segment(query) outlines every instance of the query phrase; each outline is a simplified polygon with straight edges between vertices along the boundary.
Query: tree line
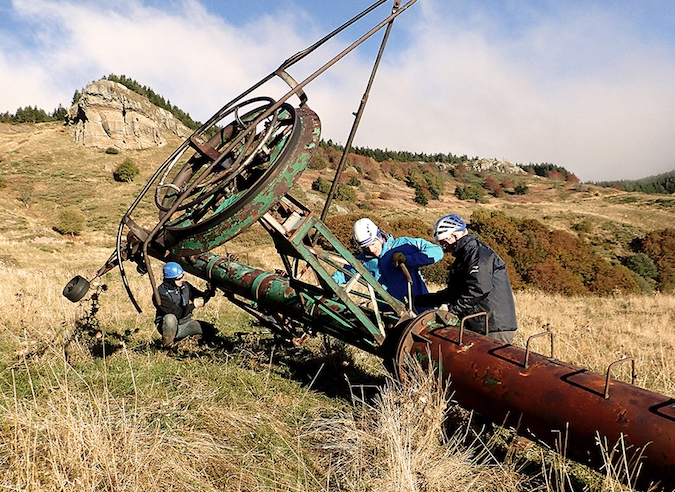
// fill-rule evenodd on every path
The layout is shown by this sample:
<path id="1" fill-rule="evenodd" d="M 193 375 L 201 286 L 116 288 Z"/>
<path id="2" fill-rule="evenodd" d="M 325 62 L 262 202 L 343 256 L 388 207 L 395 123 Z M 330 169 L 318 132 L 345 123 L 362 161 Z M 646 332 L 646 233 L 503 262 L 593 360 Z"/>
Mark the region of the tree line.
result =
<path id="1" fill-rule="evenodd" d="M 0 122 L 5 123 L 12 123 L 16 124 L 25 123 L 38 123 L 56 121 L 64 121 L 67 115 L 67 110 L 60 105 L 50 113 L 36 106 L 19 107 L 14 114 L 8 112 L 0 113 Z"/>
<path id="2" fill-rule="evenodd" d="M 624 191 L 648 193 L 651 194 L 671 194 L 675 193 L 675 171 L 661 174 L 637 180 L 606 181 L 594 183 L 599 186 L 610 187 Z"/>

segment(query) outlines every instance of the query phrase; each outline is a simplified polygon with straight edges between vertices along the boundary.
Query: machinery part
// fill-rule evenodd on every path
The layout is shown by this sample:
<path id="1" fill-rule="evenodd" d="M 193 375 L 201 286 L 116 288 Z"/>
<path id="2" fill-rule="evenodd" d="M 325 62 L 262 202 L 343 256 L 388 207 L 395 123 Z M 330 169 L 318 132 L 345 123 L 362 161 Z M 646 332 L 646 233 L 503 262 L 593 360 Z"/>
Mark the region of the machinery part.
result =
<path id="1" fill-rule="evenodd" d="M 62 293 L 64 297 L 65 297 L 72 302 L 78 302 L 85 296 L 88 291 L 90 286 L 90 282 L 81 276 L 77 275 L 68 282 L 64 288 Z"/>
<path id="2" fill-rule="evenodd" d="M 300 282 L 296 279 L 275 273 L 266 272 L 211 253 L 206 252 L 197 256 L 184 258 L 183 262 L 185 270 L 195 275 L 209 280 L 212 284 L 226 293 L 230 300 L 251 313 L 258 312 L 276 334 L 286 338 L 293 338 L 301 336 L 305 328 L 312 332 L 325 333 L 371 353 L 377 353 L 384 338 L 374 324 L 375 315 L 372 310 L 355 308 L 354 304 L 332 295 L 332 291 Z M 399 319 L 398 313 L 389 311 L 384 314 L 388 328 L 392 328 Z M 301 329 L 298 331 L 277 322 L 283 320 Z M 253 302 L 249 303 L 242 302 L 239 297 Z"/>
<path id="3" fill-rule="evenodd" d="M 604 465 L 602 454 L 596 442 L 598 435 L 607 439 L 611 446 L 621 440 L 640 462 L 642 469 L 638 481 L 641 486 L 648 486 L 650 481 L 661 481 L 660 486 L 675 487 L 675 399 L 671 398 L 616 380 L 609 381 L 605 376 L 535 353 L 527 353 L 521 348 L 496 341 L 470 331 L 460 332 L 456 317 L 444 311 L 425 312 L 409 324 L 399 343 L 396 356 L 397 369 L 401 372 L 404 359 L 411 354 L 425 366 L 432 364 L 440 371 L 442 377 L 450 379 L 454 397 L 461 407 L 475 411 L 494 422 L 513 427 L 523 436 L 545 443 L 570 458 L 598 469 Z"/>
<path id="4" fill-rule="evenodd" d="M 280 197 L 287 193 L 305 168 L 320 139 L 320 124 L 318 116 L 307 107 L 295 109 L 285 103 L 268 118 L 259 122 L 260 129 L 252 129 L 249 125 L 270 107 L 273 102 L 270 98 L 258 98 L 233 107 L 234 121 L 220 130 L 207 142 L 198 143 L 193 136 L 189 142 L 199 150 L 183 167 L 169 184 L 163 179 L 157 187 L 157 205 L 161 212 L 160 218 L 173 207 L 176 211 L 163 226 L 164 245 L 175 255 L 184 256 L 194 255 L 221 245 L 245 230 L 259 219 Z M 237 111 L 257 102 L 261 104 L 241 115 Z M 234 138 L 239 128 L 248 128 Z"/>

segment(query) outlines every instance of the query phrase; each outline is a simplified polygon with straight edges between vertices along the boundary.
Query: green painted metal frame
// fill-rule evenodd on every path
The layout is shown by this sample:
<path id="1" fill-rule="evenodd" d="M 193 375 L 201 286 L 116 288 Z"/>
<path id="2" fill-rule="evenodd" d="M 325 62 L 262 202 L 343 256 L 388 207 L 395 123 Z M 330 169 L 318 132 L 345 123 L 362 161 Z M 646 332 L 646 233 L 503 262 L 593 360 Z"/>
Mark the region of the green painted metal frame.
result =
<path id="1" fill-rule="evenodd" d="M 287 194 L 280 199 L 276 207 L 262 217 L 259 221 L 271 236 L 284 265 L 292 286 L 310 303 L 320 306 L 326 306 L 326 299 L 337 297 L 342 309 L 330 310 L 339 321 L 338 325 L 343 333 L 330 333 L 335 336 L 357 346 L 367 345 L 375 349 L 383 344 L 388 331 L 408 316 L 405 306 L 402 302 L 391 296 L 381 284 L 368 272 L 360 261 L 342 244 L 316 215 Z M 316 275 L 322 290 L 316 294 L 301 279 L 306 270 L 307 265 Z M 333 270 L 342 270 L 355 280 L 344 285 L 338 284 L 332 277 Z M 335 253 L 323 251 L 316 244 L 321 238 Z M 368 290 L 368 294 L 351 289 L 356 282 Z M 350 265 L 357 273 L 345 270 L 344 265 Z M 365 309 L 359 301 L 371 304 Z"/>

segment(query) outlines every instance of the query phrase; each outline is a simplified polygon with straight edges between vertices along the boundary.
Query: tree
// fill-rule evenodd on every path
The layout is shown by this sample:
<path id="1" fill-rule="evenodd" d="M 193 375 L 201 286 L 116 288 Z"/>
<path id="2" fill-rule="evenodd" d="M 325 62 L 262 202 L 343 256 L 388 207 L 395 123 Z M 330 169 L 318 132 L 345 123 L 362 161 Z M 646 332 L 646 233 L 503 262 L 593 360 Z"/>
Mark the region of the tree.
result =
<path id="1" fill-rule="evenodd" d="M 113 174 L 115 181 L 122 182 L 132 182 L 135 177 L 139 175 L 140 171 L 136 164 L 131 159 L 127 157 L 115 170 Z"/>
<path id="2" fill-rule="evenodd" d="M 57 232 L 63 235 L 68 235 L 75 236 L 79 235 L 84 231 L 85 219 L 81 212 L 72 208 L 68 208 L 61 211 L 58 216 L 57 222 L 53 229 Z"/>
<path id="3" fill-rule="evenodd" d="M 428 203 L 428 199 L 422 187 L 416 187 L 415 190 L 414 202 L 420 204 L 418 205 L 426 206 Z"/>

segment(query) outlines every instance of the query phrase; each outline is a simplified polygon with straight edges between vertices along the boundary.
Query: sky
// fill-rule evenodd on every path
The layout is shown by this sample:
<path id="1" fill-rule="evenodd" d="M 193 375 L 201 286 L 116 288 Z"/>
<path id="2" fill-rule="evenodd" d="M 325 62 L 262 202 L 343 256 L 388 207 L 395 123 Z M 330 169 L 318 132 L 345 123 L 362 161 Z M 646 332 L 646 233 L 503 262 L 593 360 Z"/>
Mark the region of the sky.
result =
<path id="1" fill-rule="evenodd" d="M 355 146 L 385 149 L 498 158 L 521 164 L 550 163 L 564 167 L 585 182 L 642 178 L 675 170 L 675 3 L 670 0 L 482 0 L 415 0 L 396 18 L 354 141 Z M 60 105 L 69 108 L 75 91 L 108 74 L 125 75 L 148 87 L 199 121 L 205 121 L 223 105 L 274 71 L 285 60 L 324 36 L 375 2 L 357 0 L 63 0 L 0 0 L 0 111 L 14 113 L 19 107 L 34 106 L 50 111 Z M 382 39 L 382 29 L 305 86 L 309 105 L 321 118 L 323 139 L 346 143 Z M 389 15 L 394 1 L 390 0 L 287 70 L 298 82 L 305 79 Z M 289 89 L 275 77 L 260 93 L 279 99 Z"/>

